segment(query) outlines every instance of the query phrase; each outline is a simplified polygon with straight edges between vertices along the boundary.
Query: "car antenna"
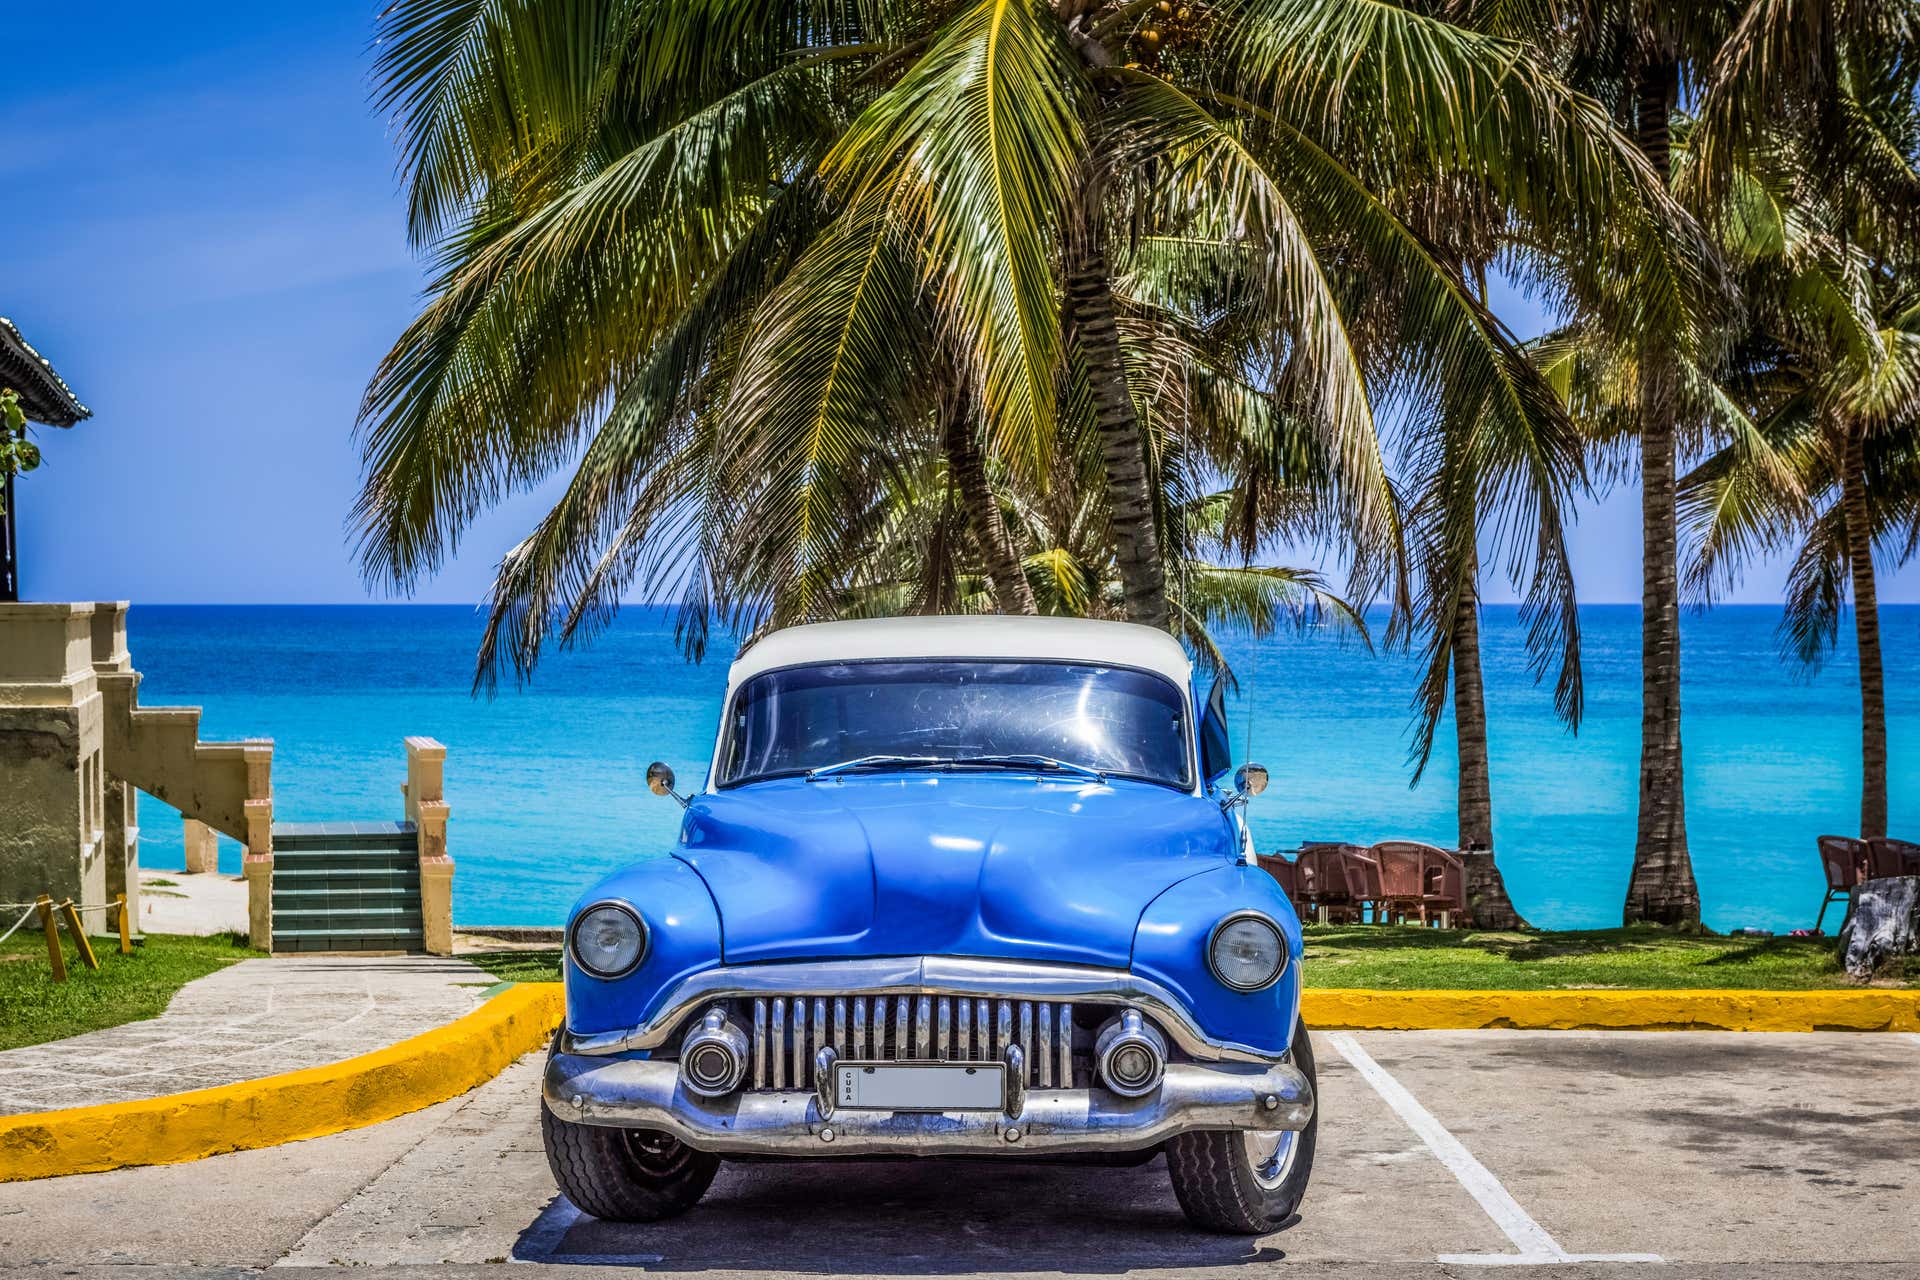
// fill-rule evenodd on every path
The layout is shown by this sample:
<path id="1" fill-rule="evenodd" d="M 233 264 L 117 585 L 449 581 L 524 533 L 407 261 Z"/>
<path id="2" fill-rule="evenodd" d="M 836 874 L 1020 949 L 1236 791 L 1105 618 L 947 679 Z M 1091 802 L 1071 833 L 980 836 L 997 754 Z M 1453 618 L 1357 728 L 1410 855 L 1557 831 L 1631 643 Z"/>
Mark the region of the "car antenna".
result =
<path id="1" fill-rule="evenodd" d="M 1257 704 L 1252 695 L 1253 683 L 1251 666 L 1250 665 L 1245 702 L 1247 711 L 1242 763 L 1253 761 L 1252 751 L 1254 715 Z M 1251 865 L 1258 865 L 1258 854 L 1253 842 L 1251 824 L 1245 822 L 1243 816 L 1243 827 L 1245 831 L 1245 858 Z"/>

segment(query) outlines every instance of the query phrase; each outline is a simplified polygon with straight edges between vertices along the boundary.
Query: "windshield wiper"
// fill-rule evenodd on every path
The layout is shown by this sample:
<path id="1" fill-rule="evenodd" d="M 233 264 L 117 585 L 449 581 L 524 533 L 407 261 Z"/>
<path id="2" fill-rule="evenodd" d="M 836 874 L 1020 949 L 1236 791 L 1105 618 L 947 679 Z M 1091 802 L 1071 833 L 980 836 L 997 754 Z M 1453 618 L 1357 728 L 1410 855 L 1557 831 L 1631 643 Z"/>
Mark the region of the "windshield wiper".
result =
<path id="1" fill-rule="evenodd" d="M 1042 754 L 1017 753 L 1013 754 L 990 754 L 955 757 L 944 762 L 948 765 L 993 768 L 1033 769 L 1050 772 L 1068 772 L 1102 781 L 1107 776 L 1101 771 L 1085 765 Z"/>
<path id="2" fill-rule="evenodd" d="M 936 766 L 947 762 L 944 758 L 935 756 L 887 754 L 871 754 L 864 756 L 816 767 L 806 772 L 805 777 L 810 780 L 865 768 L 912 767 L 925 767 Z"/>
<path id="3" fill-rule="evenodd" d="M 1011 754 L 987 754 L 953 757 L 892 754 L 873 754 L 820 766 L 806 772 L 805 777 L 810 780 L 865 769 L 898 769 L 932 770 L 963 767 L 986 768 L 1027 769 L 1048 772 L 1067 772 L 1105 782 L 1106 775 L 1097 769 L 1055 757 L 1038 754 L 1015 753 Z"/>

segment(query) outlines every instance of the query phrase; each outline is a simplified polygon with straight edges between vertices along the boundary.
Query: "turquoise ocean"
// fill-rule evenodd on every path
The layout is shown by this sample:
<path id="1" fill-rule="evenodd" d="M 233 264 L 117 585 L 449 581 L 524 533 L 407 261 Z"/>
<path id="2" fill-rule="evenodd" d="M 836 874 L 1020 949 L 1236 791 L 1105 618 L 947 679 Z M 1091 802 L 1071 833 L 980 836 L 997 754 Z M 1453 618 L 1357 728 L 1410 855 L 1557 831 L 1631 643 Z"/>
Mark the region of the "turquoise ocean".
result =
<path id="1" fill-rule="evenodd" d="M 293 821 L 398 818 L 406 735 L 430 735 L 446 743 L 457 924 L 554 925 L 592 879 L 632 859 L 663 856 L 675 839 L 680 809 L 644 788 L 646 763 L 664 758 L 688 785 L 704 778 L 732 647 L 718 636 L 703 665 L 681 659 L 667 612 L 631 607 L 587 648 L 551 654 L 525 688 L 504 684 L 494 699 L 469 694 L 480 616 L 455 606 L 135 606 L 128 627 L 144 705 L 202 705 L 204 738 L 271 737 L 277 818 Z M 1823 890 L 1814 837 L 1852 831 L 1858 816 L 1858 706 L 1849 630 L 1831 662 L 1809 680 L 1777 655 L 1774 608 L 1728 607 L 1683 618 L 1684 722 L 1690 843 L 1710 927 L 1808 928 Z M 1617 924 L 1634 842 L 1637 777 L 1639 610 L 1628 605 L 1582 609 L 1586 718 L 1574 737 L 1553 720 L 1550 693 L 1528 672 L 1516 610 L 1488 607 L 1484 634 L 1498 856 L 1517 906 L 1538 926 L 1569 928 Z M 1411 838 L 1454 843 L 1452 726 L 1420 786 L 1408 787 L 1407 743 L 1417 659 L 1315 631 L 1267 638 L 1224 637 L 1240 686 L 1230 705 L 1235 751 L 1269 767 L 1273 786 L 1250 810 L 1262 852 L 1294 848 L 1301 840 Z M 1884 608 L 1894 834 L 1920 835 L 1920 606 Z M 140 797 L 142 865 L 178 869 L 183 859 L 179 817 L 161 801 Z M 222 840 L 222 870 L 238 873 L 239 846 Z"/>

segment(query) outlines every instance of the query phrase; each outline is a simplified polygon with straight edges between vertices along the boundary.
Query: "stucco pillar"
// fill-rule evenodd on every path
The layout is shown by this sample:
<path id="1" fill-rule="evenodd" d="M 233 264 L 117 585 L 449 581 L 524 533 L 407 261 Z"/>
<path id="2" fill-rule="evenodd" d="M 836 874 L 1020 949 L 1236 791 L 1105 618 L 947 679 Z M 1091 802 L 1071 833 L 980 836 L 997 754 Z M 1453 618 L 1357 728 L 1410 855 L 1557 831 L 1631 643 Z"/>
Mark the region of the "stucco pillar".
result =
<path id="1" fill-rule="evenodd" d="M 183 818 L 183 839 L 185 850 L 185 870 L 190 874 L 211 874 L 217 871 L 218 835 L 204 823 L 191 818 Z"/>
<path id="2" fill-rule="evenodd" d="M 247 836 L 243 856 L 243 874 L 248 886 L 250 945 L 261 950 L 272 951 L 272 829 L 273 807 L 270 776 L 272 745 L 271 740 L 247 740 L 243 745 L 246 774 L 246 798 L 243 808 Z"/>
<path id="3" fill-rule="evenodd" d="M 0 901 L 28 901 L 43 893 L 93 909 L 107 901 L 106 832 L 106 775 L 103 765 L 104 713 L 93 664 L 93 605 L 89 603 L 0 604 Z M 88 912 L 89 926 L 97 928 L 101 913 Z"/>
<path id="4" fill-rule="evenodd" d="M 451 884 L 455 864 L 447 853 L 447 826 L 449 807 L 443 798 L 445 746 L 430 737 L 409 737 L 404 741 L 407 754 L 407 782 L 404 789 L 407 818 L 415 824 L 418 846 L 424 948 L 431 954 L 452 955 Z"/>
<path id="5" fill-rule="evenodd" d="M 135 787 L 109 770 L 104 777 L 103 864 L 105 897 L 109 903 L 118 895 L 125 895 L 131 932 L 138 932 L 139 906 L 137 799 Z M 90 628 L 92 666 L 96 676 L 133 671 L 126 635 L 127 601 L 94 602 Z M 89 921 L 89 928 L 108 934 L 117 930 L 118 922 L 109 912 Z"/>
<path id="6" fill-rule="evenodd" d="M 111 903 L 117 895 L 125 895 L 130 932 L 138 933 L 140 903 L 137 810 L 137 792 L 131 785 L 108 774 L 104 797 L 106 820 L 104 829 L 105 847 L 106 898 Z M 109 914 L 101 927 L 102 932 L 111 933 L 118 929 L 118 920 Z"/>

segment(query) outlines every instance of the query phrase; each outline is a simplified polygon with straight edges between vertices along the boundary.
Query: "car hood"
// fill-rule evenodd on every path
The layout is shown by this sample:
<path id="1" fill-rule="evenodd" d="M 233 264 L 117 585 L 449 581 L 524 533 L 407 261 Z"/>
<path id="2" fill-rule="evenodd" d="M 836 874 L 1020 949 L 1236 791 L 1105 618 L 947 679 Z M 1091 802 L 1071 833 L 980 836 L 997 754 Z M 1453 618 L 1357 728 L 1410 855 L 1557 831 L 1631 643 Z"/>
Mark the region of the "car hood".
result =
<path id="1" fill-rule="evenodd" d="M 779 779 L 696 797 L 688 809 L 678 856 L 705 880 L 720 914 L 724 963 L 860 956 L 948 954 L 1126 967 L 1145 906 L 1174 883 L 1236 860 L 1235 830 L 1215 802 L 1146 783 L 1038 778 L 1026 773 L 936 775 L 856 775 L 817 780 Z"/>

